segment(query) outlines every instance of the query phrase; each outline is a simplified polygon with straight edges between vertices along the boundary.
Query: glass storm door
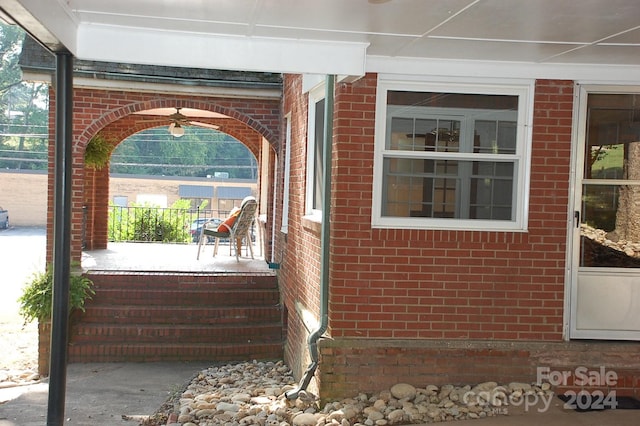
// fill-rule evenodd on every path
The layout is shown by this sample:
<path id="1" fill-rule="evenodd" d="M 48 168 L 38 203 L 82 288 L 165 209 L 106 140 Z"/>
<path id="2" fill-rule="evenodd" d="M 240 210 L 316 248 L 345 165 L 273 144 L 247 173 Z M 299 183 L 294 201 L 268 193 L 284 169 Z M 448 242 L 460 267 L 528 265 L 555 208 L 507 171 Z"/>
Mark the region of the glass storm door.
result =
<path id="1" fill-rule="evenodd" d="M 571 338 L 640 340 L 640 93 L 626 93 L 619 91 L 590 91 L 582 87 L 580 97 L 579 131 L 576 176 L 575 219 L 573 229 L 573 278 L 571 296 Z"/>

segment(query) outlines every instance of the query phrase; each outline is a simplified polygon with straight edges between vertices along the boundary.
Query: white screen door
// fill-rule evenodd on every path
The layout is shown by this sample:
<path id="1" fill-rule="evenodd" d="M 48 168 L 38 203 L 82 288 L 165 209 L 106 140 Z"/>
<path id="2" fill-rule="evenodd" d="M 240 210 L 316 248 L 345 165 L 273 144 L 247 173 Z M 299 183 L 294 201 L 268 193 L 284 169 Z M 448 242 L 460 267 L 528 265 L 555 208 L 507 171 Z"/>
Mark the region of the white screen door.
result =
<path id="1" fill-rule="evenodd" d="M 570 338 L 640 340 L 640 87 L 634 94 L 633 89 L 582 87 L 580 93 L 578 148 L 576 175 L 575 220 L 573 228 L 573 268 L 571 294 Z"/>

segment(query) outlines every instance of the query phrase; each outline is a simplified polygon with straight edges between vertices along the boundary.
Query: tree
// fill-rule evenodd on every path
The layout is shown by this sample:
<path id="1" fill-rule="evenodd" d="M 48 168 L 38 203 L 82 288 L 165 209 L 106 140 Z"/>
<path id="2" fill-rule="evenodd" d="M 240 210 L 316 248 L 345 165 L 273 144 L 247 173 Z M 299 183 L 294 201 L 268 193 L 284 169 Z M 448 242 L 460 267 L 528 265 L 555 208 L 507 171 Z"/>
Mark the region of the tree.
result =
<path id="1" fill-rule="evenodd" d="M 0 59 L 1 63 L 0 76 L 0 95 L 4 97 L 7 92 L 13 87 L 21 83 L 21 73 L 18 62 L 20 52 L 25 34 L 20 27 L 13 25 L 8 25 L 0 23 Z M 4 120 L 7 116 L 7 104 L 1 104 L 0 109 Z"/>
<path id="2" fill-rule="evenodd" d="M 48 111 L 48 86 L 43 83 L 22 81 L 22 76 L 19 64 L 19 59 L 25 34 L 19 26 L 0 24 L 0 154 L 0 167 L 11 168 L 47 169 Z"/>
<path id="3" fill-rule="evenodd" d="M 616 213 L 616 221 L 615 232 L 619 238 L 637 243 L 640 242 L 640 188 L 636 185 L 620 185 L 619 189 L 618 206 Z M 636 181 L 640 180 L 640 141 L 633 141 L 624 144 L 623 180 Z"/>
<path id="4" fill-rule="evenodd" d="M 230 178 L 255 179 L 257 175 L 257 166 L 255 158 L 245 145 L 225 133 L 213 130 L 197 128 L 189 125 L 182 138 L 175 138 L 168 133 L 165 127 L 147 129 L 131 136 L 119 144 L 113 152 L 111 159 L 111 173 L 141 174 L 190 177 L 203 177 L 220 172 L 228 173 Z"/>
<path id="5" fill-rule="evenodd" d="M 178 139 L 171 136 L 165 127 L 149 129 L 131 136 L 117 146 L 111 157 L 111 172 L 122 173 L 194 177 L 203 177 L 220 172 L 228 173 L 230 178 L 256 179 L 257 173 L 257 164 L 254 156 L 244 145 L 227 134 L 213 130 L 187 126 L 185 135 Z M 25 34 L 21 27 L 0 24 L 0 155 L 0 168 L 47 170 L 48 132 L 48 84 L 22 81 L 19 59 Z"/>

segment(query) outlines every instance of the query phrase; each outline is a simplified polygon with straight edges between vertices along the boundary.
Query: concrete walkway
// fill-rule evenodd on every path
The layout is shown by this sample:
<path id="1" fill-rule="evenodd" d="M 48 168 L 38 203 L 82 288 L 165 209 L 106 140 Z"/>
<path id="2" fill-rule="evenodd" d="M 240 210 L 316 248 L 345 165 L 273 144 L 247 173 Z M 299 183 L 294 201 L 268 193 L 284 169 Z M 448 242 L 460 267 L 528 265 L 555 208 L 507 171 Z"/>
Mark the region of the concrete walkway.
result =
<path id="1" fill-rule="evenodd" d="M 142 419 L 154 413 L 169 397 L 192 379 L 196 373 L 212 365 L 208 363 L 103 363 L 98 364 L 69 364 L 67 374 L 65 417 L 65 425 L 81 426 L 138 425 Z M 0 389 L 0 426 L 41 426 L 47 424 L 48 382 L 28 386 Z"/>
<path id="2" fill-rule="evenodd" d="M 563 409 L 563 403 L 555 397 L 548 410 L 540 412 L 534 406 L 527 410 L 522 407 L 508 407 L 508 414 L 489 418 L 454 422 L 455 425 L 462 424 L 470 426 L 559 426 L 631 426 L 640 424 L 640 410 L 609 410 L 582 412 Z"/>
<path id="3" fill-rule="evenodd" d="M 66 394 L 65 425 L 90 426 L 138 425 L 140 421 L 158 410 L 168 397 L 179 390 L 193 378 L 195 374 L 212 365 L 205 363 L 120 363 L 114 364 L 69 364 Z M 535 407 L 507 407 L 507 414 L 483 419 L 454 422 L 449 423 L 473 426 L 541 425 L 550 426 L 634 426 L 640 423 L 640 410 L 610 410 L 581 413 L 563 409 L 561 401 L 554 399 L 548 410 L 541 412 Z M 41 426 L 46 423 L 48 385 L 44 383 L 30 386 L 0 389 L 0 426 Z"/>

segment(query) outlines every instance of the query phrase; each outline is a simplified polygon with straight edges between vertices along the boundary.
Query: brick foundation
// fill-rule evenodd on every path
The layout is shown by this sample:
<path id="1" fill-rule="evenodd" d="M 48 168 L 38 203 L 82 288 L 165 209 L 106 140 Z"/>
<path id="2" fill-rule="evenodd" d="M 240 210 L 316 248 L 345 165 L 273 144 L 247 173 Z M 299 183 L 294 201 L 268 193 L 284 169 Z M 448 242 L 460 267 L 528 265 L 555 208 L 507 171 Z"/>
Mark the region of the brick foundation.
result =
<path id="1" fill-rule="evenodd" d="M 38 373 L 42 376 L 49 376 L 50 341 L 51 342 L 51 322 L 39 322 L 38 327 Z"/>
<path id="2" fill-rule="evenodd" d="M 530 383 L 537 382 L 538 368 L 548 367 L 550 371 L 569 371 L 571 376 L 566 382 L 555 386 L 556 391 L 563 392 L 568 389 L 615 390 L 620 395 L 640 397 L 640 354 L 636 343 L 624 342 L 575 342 L 540 343 L 534 342 L 426 340 L 324 339 L 319 342 L 320 354 L 320 367 L 316 375 L 321 389 L 323 399 L 351 397 L 361 392 L 374 393 L 386 389 L 399 382 L 406 382 L 418 387 L 424 387 L 429 384 L 475 384 L 487 381 L 495 381 L 502 384 L 516 381 Z M 600 371 L 601 367 L 616 373 L 615 385 L 584 384 L 578 387 L 575 383 L 577 367 L 584 367 L 589 371 Z"/>

